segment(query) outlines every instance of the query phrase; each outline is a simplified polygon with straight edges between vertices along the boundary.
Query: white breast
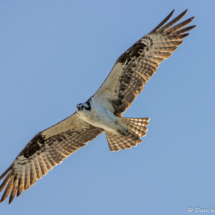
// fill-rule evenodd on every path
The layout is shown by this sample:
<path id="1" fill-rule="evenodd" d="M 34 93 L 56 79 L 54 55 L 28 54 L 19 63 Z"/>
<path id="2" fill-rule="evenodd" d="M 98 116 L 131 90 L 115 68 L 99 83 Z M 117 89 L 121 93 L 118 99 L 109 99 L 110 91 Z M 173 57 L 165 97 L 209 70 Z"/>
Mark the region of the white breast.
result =
<path id="1" fill-rule="evenodd" d="M 89 111 L 86 110 L 80 111 L 80 117 L 84 120 L 93 125 L 97 127 L 103 128 L 103 129 L 112 133 L 118 133 L 116 132 L 117 128 L 117 118 L 112 112 L 101 105 L 98 99 L 94 98 L 92 98 L 91 101 L 91 110 Z"/>

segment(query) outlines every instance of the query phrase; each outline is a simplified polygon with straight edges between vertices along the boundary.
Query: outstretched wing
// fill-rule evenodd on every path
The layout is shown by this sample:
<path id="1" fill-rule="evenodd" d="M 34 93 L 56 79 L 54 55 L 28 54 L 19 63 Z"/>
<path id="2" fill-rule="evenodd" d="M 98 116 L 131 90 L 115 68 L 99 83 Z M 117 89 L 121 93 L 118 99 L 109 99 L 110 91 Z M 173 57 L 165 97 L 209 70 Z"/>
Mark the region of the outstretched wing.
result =
<path id="1" fill-rule="evenodd" d="M 17 193 L 18 198 L 24 190 L 26 190 L 56 165 L 61 163 L 63 159 L 67 158 L 68 156 L 87 144 L 87 142 L 92 140 L 96 137 L 103 132 L 103 129 L 98 128 L 91 125 L 79 118 L 76 113 L 71 116 L 57 124 L 37 134 L 26 146 L 16 158 L 9 168 L 0 176 L 0 180 L 5 178 L 3 182 L 0 186 L 0 192 L 7 186 L 4 192 L 0 202 L 4 201 L 11 192 L 9 203 L 11 203 Z"/>
<path id="2" fill-rule="evenodd" d="M 174 9 L 159 25 L 148 34 L 135 43 L 135 44 L 119 57 L 109 75 L 94 96 L 99 99 L 101 103 L 105 103 L 107 107 L 117 115 L 121 115 L 132 103 L 137 96 L 143 89 L 143 87 L 149 79 L 156 71 L 160 63 L 165 59 L 169 58 L 172 52 L 176 50 L 179 45 L 183 43 L 182 39 L 190 35 L 186 32 L 194 28 L 196 26 L 184 27 L 193 21 L 194 17 L 191 18 L 176 25 L 173 25 L 176 23 L 186 14 L 187 10 L 182 13 L 174 19 L 165 25 L 164 24 L 170 19 L 174 12 Z M 107 101 L 109 101 L 113 104 L 108 106 Z"/>

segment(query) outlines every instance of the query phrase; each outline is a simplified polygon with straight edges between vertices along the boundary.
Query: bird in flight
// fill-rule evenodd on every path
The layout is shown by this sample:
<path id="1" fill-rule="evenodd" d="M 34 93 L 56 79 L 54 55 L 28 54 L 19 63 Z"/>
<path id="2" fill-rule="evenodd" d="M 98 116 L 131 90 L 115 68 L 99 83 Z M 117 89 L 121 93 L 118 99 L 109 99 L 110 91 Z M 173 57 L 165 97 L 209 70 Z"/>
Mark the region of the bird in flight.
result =
<path id="1" fill-rule="evenodd" d="M 15 195 L 19 196 L 39 179 L 55 166 L 60 163 L 72 153 L 76 152 L 80 148 L 84 146 L 105 131 L 110 151 L 117 151 L 135 146 L 141 142 L 141 137 L 145 136 L 147 129 L 146 127 L 149 123 L 149 118 L 126 118 L 121 116 L 132 103 L 137 96 L 143 89 L 143 87 L 152 75 L 156 72 L 159 65 L 163 60 L 169 58 L 172 54 L 183 41 L 181 40 L 189 35 L 187 32 L 197 26 L 194 26 L 184 27 L 193 21 L 194 16 L 180 23 L 176 24 L 187 12 L 186 10 L 170 22 L 168 21 L 174 13 L 174 9 L 161 23 L 145 36 L 140 39 L 118 58 L 110 73 L 97 92 L 84 103 L 81 103 L 76 106 L 76 112 L 64 120 L 53 126 L 35 135 L 34 137 L 19 154 L 5 172 L 0 176 L 0 180 L 5 179 L 0 186 L 0 191 L 5 190 L 0 201 L 3 202 L 10 193 L 9 204 L 13 201 Z"/>

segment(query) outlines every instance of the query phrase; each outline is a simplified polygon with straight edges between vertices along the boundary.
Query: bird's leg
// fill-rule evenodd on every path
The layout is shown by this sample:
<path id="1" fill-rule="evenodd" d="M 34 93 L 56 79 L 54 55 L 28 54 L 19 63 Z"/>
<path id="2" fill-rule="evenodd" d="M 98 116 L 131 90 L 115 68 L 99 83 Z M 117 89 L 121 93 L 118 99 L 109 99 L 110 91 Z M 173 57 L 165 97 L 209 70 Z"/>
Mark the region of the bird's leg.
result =
<path id="1" fill-rule="evenodd" d="M 116 123 L 116 124 L 118 128 L 118 133 L 124 136 L 126 136 L 128 133 L 128 129 L 127 129 L 123 127 L 117 122 Z"/>

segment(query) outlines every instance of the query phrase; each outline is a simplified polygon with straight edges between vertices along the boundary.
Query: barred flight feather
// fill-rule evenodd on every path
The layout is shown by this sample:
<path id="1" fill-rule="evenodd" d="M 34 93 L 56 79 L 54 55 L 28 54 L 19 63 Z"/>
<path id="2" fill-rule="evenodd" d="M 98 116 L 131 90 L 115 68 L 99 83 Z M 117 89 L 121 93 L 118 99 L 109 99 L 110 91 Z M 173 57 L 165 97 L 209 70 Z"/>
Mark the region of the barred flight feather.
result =
<path id="1" fill-rule="evenodd" d="M 188 10 L 185 11 L 168 23 L 166 22 L 172 17 L 174 10 L 154 29 L 148 34 L 135 43 L 135 44 L 119 57 L 116 63 L 111 72 L 105 81 L 99 89 L 94 96 L 99 99 L 105 102 L 105 98 L 111 101 L 114 107 L 115 115 L 121 116 L 124 111 L 128 108 L 140 92 L 142 91 L 143 87 L 150 78 L 156 71 L 160 63 L 165 59 L 169 58 L 172 54 L 183 41 L 181 40 L 189 35 L 187 32 L 193 29 L 195 25 L 187 27 L 184 27 L 193 21 L 194 17 L 192 17 L 178 24 L 175 24 L 184 17 Z M 119 78 L 120 82 L 113 82 L 113 78 L 115 79 Z"/>
<path id="2" fill-rule="evenodd" d="M 35 184 L 37 180 L 41 178 L 49 172 L 53 167 L 62 162 L 62 160 L 82 147 L 89 141 L 93 140 L 97 136 L 103 132 L 103 129 L 95 127 L 83 121 L 82 124 L 82 128 L 77 129 L 75 123 L 77 120 L 80 125 L 80 120 L 75 113 L 74 115 L 61 122 L 61 125 L 58 124 L 54 126 L 63 126 L 69 123 L 66 121 L 72 120 L 74 121 L 74 127 L 76 127 L 73 131 L 69 129 L 60 134 L 50 136 L 46 139 L 49 134 L 49 130 L 55 129 L 52 127 L 36 135 L 23 150 L 17 157 L 12 164 L 0 177 L 1 179 L 5 177 L 3 182 L 0 187 L 0 192 L 7 186 L 4 192 L 0 202 L 2 202 L 7 198 L 10 192 L 9 204 L 11 203 L 17 193 L 17 197 L 19 197 L 23 191 L 28 189 L 31 186 Z"/>

